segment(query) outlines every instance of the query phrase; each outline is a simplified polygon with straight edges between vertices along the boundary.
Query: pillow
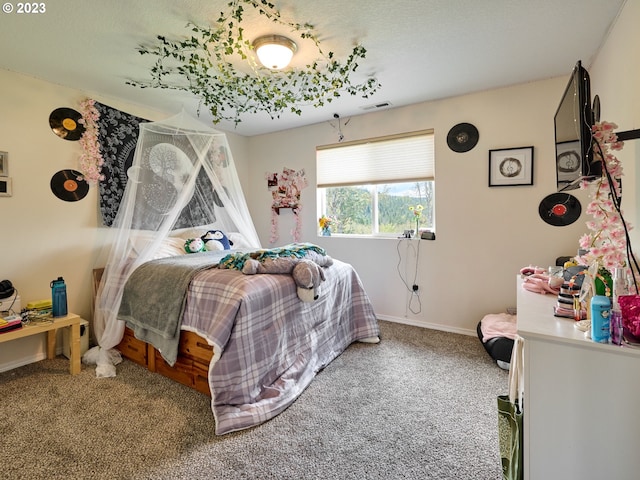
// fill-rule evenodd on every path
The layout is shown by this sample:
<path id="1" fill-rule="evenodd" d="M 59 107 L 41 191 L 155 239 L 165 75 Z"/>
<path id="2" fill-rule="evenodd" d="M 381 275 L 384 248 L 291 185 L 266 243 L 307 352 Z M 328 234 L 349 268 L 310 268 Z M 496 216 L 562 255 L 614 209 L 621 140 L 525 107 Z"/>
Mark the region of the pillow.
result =
<path id="1" fill-rule="evenodd" d="M 185 241 L 183 238 L 175 237 L 168 237 L 163 239 L 151 259 L 156 259 L 186 254 L 184 246 Z M 153 241 L 154 237 L 151 233 L 138 233 L 129 238 L 130 239 L 134 253 L 139 256 L 147 246 Z"/>
<path id="2" fill-rule="evenodd" d="M 229 232 L 218 223 L 175 230 L 170 233 L 170 237 L 180 237 L 184 243 L 187 239 L 200 237 L 211 230 L 222 230 L 232 242 L 231 249 L 250 248 L 252 247 L 243 235 L 238 232 Z"/>
<path id="3" fill-rule="evenodd" d="M 185 241 L 183 238 L 175 237 L 166 237 L 161 243 L 153 258 L 155 259 L 186 254 L 185 246 Z"/>
<path id="4" fill-rule="evenodd" d="M 214 230 L 218 229 L 224 231 L 225 231 L 219 224 L 215 223 L 213 224 L 205 225 L 173 230 L 170 234 L 171 237 L 178 237 L 185 240 L 191 238 L 195 238 L 200 237 L 210 230 Z"/>
<path id="5" fill-rule="evenodd" d="M 232 232 L 227 234 L 227 236 L 234 244 L 230 247 L 233 249 L 247 248 L 251 247 L 251 246 L 244 236 L 238 232 Z"/>

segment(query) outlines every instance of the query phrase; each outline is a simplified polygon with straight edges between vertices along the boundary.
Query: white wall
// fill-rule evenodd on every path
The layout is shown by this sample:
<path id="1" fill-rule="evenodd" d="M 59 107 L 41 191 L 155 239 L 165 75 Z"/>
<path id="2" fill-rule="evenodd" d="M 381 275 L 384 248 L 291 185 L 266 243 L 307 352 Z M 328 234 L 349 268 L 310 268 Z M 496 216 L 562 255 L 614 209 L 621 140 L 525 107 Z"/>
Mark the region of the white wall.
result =
<path id="1" fill-rule="evenodd" d="M 331 124 L 327 123 L 249 139 L 252 162 L 249 202 L 263 245 L 268 243 L 270 227 L 269 196 L 264 175 L 267 171 L 280 172 L 284 166 L 298 170 L 304 168 L 311 184 L 303 193 L 304 241 L 313 241 L 325 247 L 330 255 L 353 264 L 358 271 L 380 317 L 404 322 L 473 334 L 477 322 L 487 313 L 504 311 L 506 307 L 515 305 L 514 279 L 520 268 L 531 264 L 546 267 L 554 264 L 557 256 L 576 254 L 578 237 L 585 231 L 583 220 L 568 227 L 553 227 L 543 222 L 538 215 L 538 203 L 547 195 L 555 191 L 555 174 L 553 117 L 573 65 L 568 65 L 566 77 L 353 117 L 343 131 L 346 141 L 429 128 L 434 128 L 436 137 L 436 241 L 419 241 L 316 237 L 315 146 L 337 142 L 337 135 Z M 488 150 L 523 146 L 534 146 L 534 186 L 488 187 Z M 470 122 L 478 128 L 480 138 L 476 147 L 467 153 L 456 153 L 447 148 L 446 137 L 450 128 L 461 122 Z M 398 249 L 403 262 L 401 269 L 410 286 L 413 282 L 416 261 L 410 246 L 419 248 L 417 284 L 420 292 L 421 312 L 414 314 L 420 306 L 404 286 L 397 271 Z M 288 210 L 280 215 L 280 244 L 292 240 L 293 216 Z"/>
<path id="2" fill-rule="evenodd" d="M 135 115 L 152 120 L 166 118 L 176 112 L 160 112 L 75 90 L 70 89 L 0 69 L 0 151 L 9 151 L 9 173 L 13 181 L 13 197 L 0 197 L 0 280 L 9 279 L 19 291 L 23 307 L 29 301 L 51 298 L 50 281 L 62 275 L 67 285 L 69 310 L 90 320 L 92 285 L 92 269 L 104 265 L 106 254 L 103 245 L 108 229 L 100 226 L 97 187 L 91 187 L 86 198 L 76 202 L 65 202 L 54 196 L 50 189 L 50 178 L 61 169 L 78 169 L 78 159 L 81 152 L 79 143 L 61 139 L 51 131 L 48 121 L 51 111 L 60 107 L 79 109 L 79 102 L 88 97 Z M 4 344 L 0 350 L 0 371 L 44 357 L 46 352 L 43 334 L 40 338 L 27 338 Z M 246 158 L 246 138 L 229 133 L 228 138 L 241 179 L 246 176 L 248 169 Z"/>
<path id="3" fill-rule="evenodd" d="M 600 97 L 602 109 L 601 119 L 619 124 L 619 131 L 640 129 L 640 55 L 635 51 L 640 42 L 640 31 L 637 27 L 640 16 L 640 0 L 628 0 L 609 36 L 592 65 L 588 67 L 591 77 L 592 94 Z M 640 140 L 626 141 L 623 151 L 616 153 L 623 164 L 625 174 L 623 180 L 623 199 L 622 206 L 626 219 L 636 228 L 630 232 L 636 252 L 640 252 L 640 189 Z"/>

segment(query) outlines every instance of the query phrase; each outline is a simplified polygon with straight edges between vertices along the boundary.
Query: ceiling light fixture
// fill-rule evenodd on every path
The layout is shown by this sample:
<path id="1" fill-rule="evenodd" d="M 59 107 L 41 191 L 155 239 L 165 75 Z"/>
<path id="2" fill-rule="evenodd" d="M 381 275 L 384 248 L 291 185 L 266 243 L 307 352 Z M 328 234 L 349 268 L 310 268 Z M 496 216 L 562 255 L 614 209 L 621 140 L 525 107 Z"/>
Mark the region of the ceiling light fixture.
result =
<path id="1" fill-rule="evenodd" d="M 288 38 L 280 35 L 267 35 L 255 39 L 252 45 L 260 62 L 267 68 L 274 70 L 280 70 L 287 67 L 297 49 L 296 43 Z"/>
<path id="2" fill-rule="evenodd" d="M 221 13 L 214 25 L 187 24 L 189 34 L 173 40 L 164 35 L 156 35 L 156 41 L 138 47 L 139 54 L 155 56 L 150 72 L 150 80 L 127 80 L 127 84 L 142 88 L 170 89 L 189 92 L 199 99 L 198 114 L 201 106 L 207 106 L 214 123 L 229 121 L 237 125 L 244 114 L 266 112 L 273 120 L 286 112 L 302 115 L 302 108 L 321 108 L 344 94 L 360 96 L 365 99 L 376 93 L 380 85 L 373 75 L 357 72 L 360 62 L 365 59 L 366 49 L 358 43 L 344 60 L 336 59 L 332 51 L 324 52 L 312 24 L 284 21 L 275 6 L 267 0 L 228 0 L 228 10 Z M 255 9 L 257 14 L 277 25 L 279 32 L 285 28 L 305 42 L 305 65 L 286 68 L 297 48 L 296 44 L 285 36 L 269 35 L 256 39 L 253 43 L 243 35 L 247 30 L 243 24 L 243 19 L 249 8 Z M 287 60 L 282 62 L 262 58 L 262 51 L 269 42 L 278 44 L 287 54 Z M 317 49 L 315 60 L 307 61 L 313 55 L 312 43 Z M 354 79 L 360 76 L 360 81 Z"/>

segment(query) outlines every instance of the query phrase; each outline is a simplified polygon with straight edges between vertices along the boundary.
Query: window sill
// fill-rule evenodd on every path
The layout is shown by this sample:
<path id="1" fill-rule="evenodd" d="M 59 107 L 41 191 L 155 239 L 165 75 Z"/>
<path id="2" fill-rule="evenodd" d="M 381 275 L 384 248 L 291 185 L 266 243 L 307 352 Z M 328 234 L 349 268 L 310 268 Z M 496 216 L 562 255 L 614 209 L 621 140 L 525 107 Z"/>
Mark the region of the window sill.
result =
<path id="1" fill-rule="evenodd" d="M 356 239 L 361 240 L 391 240 L 395 241 L 400 240 L 435 240 L 435 232 L 434 237 L 425 239 L 420 237 L 406 237 L 401 234 L 391 235 L 367 235 L 345 234 L 333 234 L 329 236 L 317 235 L 317 238 L 324 238 L 322 239 L 331 238 Z"/>

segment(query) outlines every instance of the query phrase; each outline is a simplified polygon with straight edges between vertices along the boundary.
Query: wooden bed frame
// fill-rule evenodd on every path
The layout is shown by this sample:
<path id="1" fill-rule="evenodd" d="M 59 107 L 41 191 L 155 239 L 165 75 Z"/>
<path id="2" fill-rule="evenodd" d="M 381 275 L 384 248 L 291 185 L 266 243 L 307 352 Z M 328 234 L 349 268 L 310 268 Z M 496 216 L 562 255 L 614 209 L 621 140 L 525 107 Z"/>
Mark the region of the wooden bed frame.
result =
<path id="1" fill-rule="evenodd" d="M 152 345 L 135 338 L 133 331 L 126 326 L 123 340 L 115 347 L 124 357 L 153 371 L 207 395 L 211 396 L 208 380 L 208 371 L 210 362 L 213 355 L 213 347 L 209 345 L 207 341 L 195 333 L 187 331 L 181 331 L 177 360 L 173 367 L 169 365 Z M 104 268 L 93 269 L 93 299 L 95 299 Z"/>

